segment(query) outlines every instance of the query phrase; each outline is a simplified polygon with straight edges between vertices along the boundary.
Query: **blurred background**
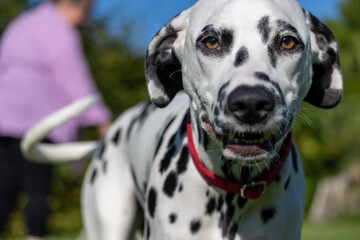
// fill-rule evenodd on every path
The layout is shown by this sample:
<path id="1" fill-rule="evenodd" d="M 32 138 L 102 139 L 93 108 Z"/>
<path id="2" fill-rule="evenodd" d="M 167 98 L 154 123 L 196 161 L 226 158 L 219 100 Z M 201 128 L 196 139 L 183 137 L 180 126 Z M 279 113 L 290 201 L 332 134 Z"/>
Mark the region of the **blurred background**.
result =
<path id="1" fill-rule="evenodd" d="M 294 133 L 302 158 L 305 170 L 307 185 L 306 214 L 303 235 L 304 240 L 317 239 L 331 239 L 360 240 L 360 95 L 360 0 L 299 0 L 302 6 L 327 23 L 336 36 L 340 46 L 340 56 L 344 79 L 344 98 L 337 108 L 330 110 L 321 110 L 304 103 L 302 113 L 298 116 Z M 176 14 L 195 3 L 195 0 L 170 1 L 162 0 L 135 0 L 131 1 L 113 0 L 97 0 L 89 24 L 81 30 L 87 58 L 93 75 L 99 89 L 103 95 L 104 100 L 113 112 L 115 117 L 127 108 L 148 97 L 144 77 L 144 57 L 147 45 L 154 34 Z M 63 164 L 56 166 L 56 175 L 52 185 L 55 193 L 49 200 L 53 211 L 49 223 L 52 234 L 47 239 L 74 239 L 80 231 L 82 225 L 79 207 L 80 189 L 86 162 L 73 165 Z M 9 22 L 21 12 L 38 4 L 40 0 L 0 0 L 0 35 Z M 21 239 L 24 235 L 21 211 L 16 211 L 11 217 L 11 223 L 6 232 L 6 239 Z M 24 204 L 26 199 L 20 195 L 18 205 L 19 210 Z M 90 138 L 94 134 L 90 131 L 85 133 L 85 138 Z"/>

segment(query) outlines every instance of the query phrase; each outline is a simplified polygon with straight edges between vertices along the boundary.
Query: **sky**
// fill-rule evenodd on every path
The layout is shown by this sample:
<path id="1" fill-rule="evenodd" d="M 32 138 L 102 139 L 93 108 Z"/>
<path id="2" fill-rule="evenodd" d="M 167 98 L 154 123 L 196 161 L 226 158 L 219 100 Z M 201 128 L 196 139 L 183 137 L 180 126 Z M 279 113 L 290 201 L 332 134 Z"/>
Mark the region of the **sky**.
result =
<path id="1" fill-rule="evenodd" d="M 92 14 L 94 18 L 107 18 L 111 30 L 115 33 L 120 32 L 126 35 L 122 26 L 125 24 L 131 27 L 126 29 L 126 31 L 132 31 L 130 40 L 129 40 L 136 49 L 135 50 L 141 53 L 144 53 L 148 44 L 157 31 L 176 15 L 194 4 L 197 0 L 94 0 L 95 3 Z M 304 9 L 309 11 L 322 20 L 331 18 L 335 19 L 339 17 L 339 5 L 343 0 L 298 0 Z M 36 3 L 42 0 L 28 0 L 31 2 Z"/>
<path id="2" fill-rule="evenodd" d="M 146 47 L 152 38 L 162 26 L 163 26 L 177 14 L 191 6 L 197 1 L 193 0 L 129 0 L 95 0 L 95 5 L 93 11 L 93 17 L 104 17 L 108 18 L 110 27 L 114 31 L 121 31 L 121 26 L 124 22 L 131 26 L 132 35 L 133 37 L 131 40 L 140 52 L 145 51 Z M 311 12 L 316 16 L 321 19 L 337 18 L 339 15 L 339 4 L 344 0 L 298 0 L 302 7 Z"/>

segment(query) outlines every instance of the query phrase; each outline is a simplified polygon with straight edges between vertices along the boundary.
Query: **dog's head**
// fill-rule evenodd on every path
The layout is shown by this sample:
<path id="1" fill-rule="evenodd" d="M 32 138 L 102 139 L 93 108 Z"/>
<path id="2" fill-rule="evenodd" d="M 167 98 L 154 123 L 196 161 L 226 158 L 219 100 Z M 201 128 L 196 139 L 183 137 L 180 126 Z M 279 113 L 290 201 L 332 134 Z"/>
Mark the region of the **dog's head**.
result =
<path id="1" fill-rule="evenodd" d="M 222 143 L 222 154 L 229 159 L 237 159 L 251 163 L 274 157 L 281 145 L 284 138 L 291 129 L 295 116 L 301 109 L 301 104 L 303 100 L 322 108 L 331 108 L 337 105 L 342 96 L 342 80 L 336 40 L 331 31 L 321 22 L 307 11 L 303 10 L 295 0 L 200 0 L 191 8 L 183 12 L 174 18 L 158 32 L 149 45 L 146 58 L 146 78 L 150 96 L 155 105 L 165 107 L 179 91 L 184 89 L 191 99 L 191 109 L 197 120 L 208 134 Z"/>

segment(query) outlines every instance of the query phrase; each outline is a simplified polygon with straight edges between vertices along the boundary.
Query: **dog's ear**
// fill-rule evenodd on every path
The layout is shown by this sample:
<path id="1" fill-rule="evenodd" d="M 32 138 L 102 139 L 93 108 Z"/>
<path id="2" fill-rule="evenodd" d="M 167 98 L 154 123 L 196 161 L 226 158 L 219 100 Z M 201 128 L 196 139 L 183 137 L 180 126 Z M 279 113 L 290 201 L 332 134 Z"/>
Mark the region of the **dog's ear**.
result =
<path id="1" fill-rule="evenodd" d="M 334 35 L 328 27 L 308 11 L 304 10 L 306 21 L 310 31 L 311 42 L 312 60 L 313 67 L 312 86 L 304 100 L 318 107 L 325 108 L 331 108 L 336 106 L 341 100 L 343 89 L 343 83 L 340 65 L 337 43 Z"/>
<path id="2" fill-rule="evenodd" d="M 147 86 L 150 97 L 152 101 L 156 106 L 161 107 L 167 106 L 178 92 L 183 89 L 182 80 L 181 65 L 183 54 L 185 38 L 191 11 L 191 8 L 184 11 L 175 17 L 157 33 L 150 43 L 147 50 L 145 61 L 145 69 Z"/>

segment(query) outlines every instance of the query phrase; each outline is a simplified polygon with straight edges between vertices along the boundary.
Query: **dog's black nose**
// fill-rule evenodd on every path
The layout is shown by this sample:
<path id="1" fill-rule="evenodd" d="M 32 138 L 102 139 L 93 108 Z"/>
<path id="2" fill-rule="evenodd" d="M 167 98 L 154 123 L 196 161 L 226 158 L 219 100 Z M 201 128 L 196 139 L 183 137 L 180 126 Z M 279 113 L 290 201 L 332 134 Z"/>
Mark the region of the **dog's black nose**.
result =
<path id="1" fill-rule="evenodd" d="M 275 107 L 275 98 L 273 94 L 268 90 L 263 87 L 255 86 L 240 86 L 231 92 L 227 100 L 227 106 L 230 113 L 234 115 L 238 120 L 244 123 L 251 125 L 263 121 Z"/>

